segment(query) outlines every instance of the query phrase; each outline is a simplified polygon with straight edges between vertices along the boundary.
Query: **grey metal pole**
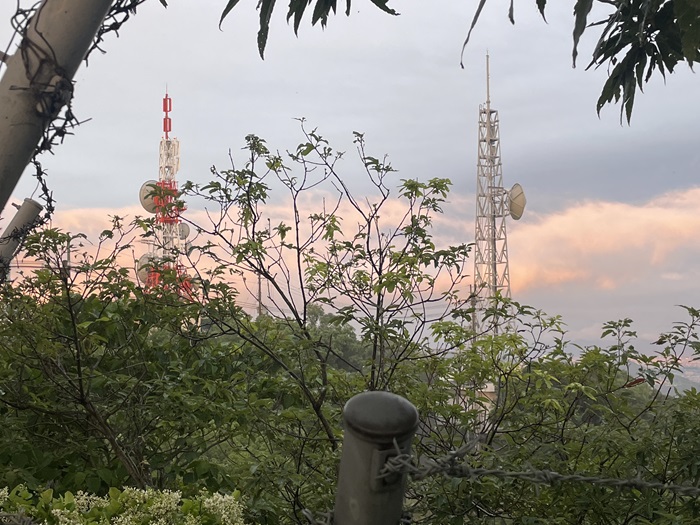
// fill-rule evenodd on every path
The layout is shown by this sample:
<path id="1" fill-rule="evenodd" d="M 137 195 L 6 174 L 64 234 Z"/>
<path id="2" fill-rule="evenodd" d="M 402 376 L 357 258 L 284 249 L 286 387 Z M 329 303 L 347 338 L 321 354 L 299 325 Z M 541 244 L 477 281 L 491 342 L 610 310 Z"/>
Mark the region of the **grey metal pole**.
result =
<path id="1" fill-rule="evenodd" d="M 4 230 L 0 240 L 0 283 L 6 279 L 9 269 L 9 265 L 21 241 L 29 230 L 33 227 L 37 220 L 43 207 L 35 201 L 27 198 L 19 208 L 12 220 Z"/>
<path id="2" fill-rule="evenodd" d="M 418 413 L 415 407 L 403 397 L 387 392 L 372 391 L 356 395 L 346 403 L 343 415 L 345 430 L 334 512 L 334 525 L 398 525 L 401 519 L 406 481 L 406 474 L 394 474 L 382 479 L 376 478 L 387 460 L 397 454 L 395 441 L 401 454 L 410 452 L 411 442 L 418 425 Z"/>
<path id="3" fill-rule="evenodd" d="M 7 59 L 7 68 L 0 82 L 0 212 L 4 208 L 39 142 L 46 127 L 72 95 L 71 82 L 114 0 L 44 0 L 33 17 L 17 51 Z"/>

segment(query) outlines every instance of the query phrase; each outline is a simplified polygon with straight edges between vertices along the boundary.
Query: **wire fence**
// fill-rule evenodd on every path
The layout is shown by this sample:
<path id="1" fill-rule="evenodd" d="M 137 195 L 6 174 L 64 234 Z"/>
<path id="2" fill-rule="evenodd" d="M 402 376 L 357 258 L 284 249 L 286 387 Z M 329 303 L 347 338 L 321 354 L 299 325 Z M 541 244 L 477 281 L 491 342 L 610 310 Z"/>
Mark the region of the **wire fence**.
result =
<path id="1" fill-rule="evenodd" d="M 640 478 L 615 478 L 581 474 L 564 474 L 554 471 L 533 469 L 522 471 L 512 471 L 494 468 L 475 467 L 465 463 L 463 458 L 476 451 L 477 440 L 468 443 L 459 449 L 439 458 L 425 460 L 418 464 L 412 454 L 403 454 L 395 441 L 396 455 L 389 458 L 379 473 L 378 478 L 386 478 L 400 474 L 407 474 L 411 479 L 418 481 L 434 476 L 443 476 L 457 478 L 477 479 L 485 477 L 494 477 L 500 479 L 512 479 L 537 484 L 551 485 L 557 483 L 584 483 L 621 489 L 652 490 L 666 491 L 677 496 L 695 498 L 700 497 L 700 487 L 686 485 L 644 480 Z M 308 510 L 304 510 L 303 515 L 310 525 L 333 525 L 333 512 L 328 512 L 317 515 Z M 412 521 L 410 515 L 405 514 L 398 525 L 409 525 Z"/>

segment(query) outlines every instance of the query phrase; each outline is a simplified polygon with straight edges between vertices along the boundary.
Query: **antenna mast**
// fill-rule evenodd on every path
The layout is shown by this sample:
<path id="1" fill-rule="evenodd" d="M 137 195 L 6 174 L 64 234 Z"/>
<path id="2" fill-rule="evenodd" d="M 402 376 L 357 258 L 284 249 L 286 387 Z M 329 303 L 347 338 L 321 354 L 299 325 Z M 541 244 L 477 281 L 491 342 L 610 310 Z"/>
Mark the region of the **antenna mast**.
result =
<path id="1" fill-rule="evenodd" d="M 181 215 L 186 209 L 179 199 L 179 187 L 175 178 L 180 166 L 178 138 L 171 138 L 172 122 L 170 115 L 172 108 L 172 101 L 166 90 L 163 100 L 163 137 L 160 142 L 159 179 L 147 181 L 142 187 L 140 193 L 141 203 L 148 212 L 155 214 L 155 241 L 149 244 L 149 252 L 140 258 L 137 267 L 137 274 L 140 280 L 145 282 L 146 287 L 152 289 L 161 285 L 163 271 L 173 271 L 183 294 L 191 295 L 191 283 L 179 259 L 184 247 L 187 247 L 186 239 L 189 233 L 189 226 L 181 221 Z"/>
<path id="2" fill-rule="evenodd" d="M 486 103 L 479 106 L 479 116 L 476 213 L 474 275 L 475 283 L 474 292 L 478 297 L 477 312 L 485 309 L 488 301 L 493 299 L 497 294 L 510 299 L 510 280 L 508 262 L 506 223 L 505 218 L 510 209 L 509 194 L 503 187 L 498 112 L 490 107 L 490 83 L 489 54 L 486 58 Z"/>

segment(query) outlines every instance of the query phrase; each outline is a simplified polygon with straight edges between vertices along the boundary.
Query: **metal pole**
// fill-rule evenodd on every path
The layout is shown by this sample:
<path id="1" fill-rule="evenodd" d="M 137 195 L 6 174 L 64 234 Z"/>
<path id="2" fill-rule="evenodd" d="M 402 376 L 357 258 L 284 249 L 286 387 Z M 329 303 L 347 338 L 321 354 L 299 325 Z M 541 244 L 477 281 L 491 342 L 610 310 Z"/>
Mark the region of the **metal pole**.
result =
<path id="1" fill-rule="evenodd" d="M 44 0 L 33 17 L 17 51 L 7 59 L 7 68 L 0 82 L 0 210 L 3 210 L 24 170 L 30 161 L 46 127 L 72 95 L 72 80 L 114 0 Z"/>
<path id="2" fill-rule="evenodd" d="M 6 279 L 9 272 L 9 265 L 21 241 L 29 230 L 33 227 L 37 220 L 42 209 L 42 206 L 32 199 L 25 199 L 15 215 L 4 231 L 0 239 L 0 283 Z"/>
<path id="3" fill-rule="evenodd" d="M 258 307 L 257 311 L 258 317 L 261 317 L 262 313 L 262 286 L 261 276 L 260 272 L 258 272 L 257 277 L 257 287 L 258 285 L 257 296 Z"/>
<path id="4" fill-rule="evenodd" d="M 398 525 L 402 516 L 406 474 L 395 473 L 387 477 L 377 478 L 388 459 L 399 454 L 410 453 L 411 442 L 418 425 L 418 412 L 412 404 L 404 398 L 388 392 L 373 391 L 356 395 L 346 403 L 343 415 L 345 430 L 334 512 L 334 525 Z"/>

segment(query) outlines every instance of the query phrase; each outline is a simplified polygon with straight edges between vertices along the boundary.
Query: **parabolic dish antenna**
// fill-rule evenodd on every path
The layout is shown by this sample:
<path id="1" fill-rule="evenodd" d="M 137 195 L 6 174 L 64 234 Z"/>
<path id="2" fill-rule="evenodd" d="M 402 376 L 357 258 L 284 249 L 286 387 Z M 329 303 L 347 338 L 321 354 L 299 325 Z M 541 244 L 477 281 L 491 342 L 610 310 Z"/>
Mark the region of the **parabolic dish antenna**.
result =
<path id="1" fill-rule="evenodd" d="M 523 188 L 519 183 L 515 183 L 508 193 L 509 207 L 510 216 L 515 220 L 519 220 L 522 216 L 527 202 Z"/>
<path id="2" fill-rule="evenodd" d="M 180 240 L 184 240 L 189 236 L 190 232 L 190 228 L 189 224 L 183 222 L 178 225 L 179 234 Z"/>
<path id="3" fill-rule="evenodd" d="M 157 210 L 153 195 L 156 189 L 157 185 L 157 180 L 147 180 L 141 187 L 139 191 L 139 198 L 142 205 L 145 210 L 150 213 L 156 213 Z"/>
<path id="4" fill-rule="evenodd" d="M 136 270 L 137 276 L 140 282 L 146 282 L 148 277 L 149 271 L 152 264 L 152 258 L 150 254 L 145 254 L 140 257 L 137 263 Z"/>

